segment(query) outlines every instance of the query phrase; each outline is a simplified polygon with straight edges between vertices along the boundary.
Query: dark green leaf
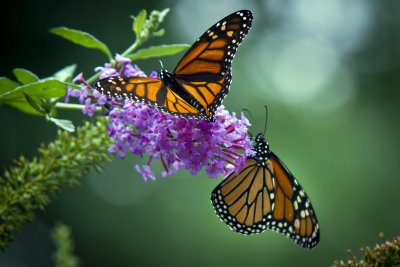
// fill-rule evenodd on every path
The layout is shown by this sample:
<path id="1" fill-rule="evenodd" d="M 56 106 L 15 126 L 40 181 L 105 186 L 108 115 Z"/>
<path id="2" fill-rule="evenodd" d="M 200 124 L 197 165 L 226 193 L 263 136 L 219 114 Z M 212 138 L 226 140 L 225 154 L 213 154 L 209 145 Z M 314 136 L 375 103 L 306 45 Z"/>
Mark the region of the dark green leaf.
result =
<path id="1" fill-rule="evenodd" d="M 90 34 L 79 30 L 70 29 L 66 27 L 57 27 L 59 28 L 54 28 L 49 31 L 52 33 L 58 35 L 76 44 L 89 48 L 98 49 L 102 51 L 110 58 L 112 58 L 111 54 L 107 46 L 96 38 Z"/>
<path id="2" fill-rule="evenodd" d="M 59 127 L 65 130 L 70 132 L 74 132 L 75 131 L 75 127 L 72 122 L 73 121 L 68 120 L 52 118 L 53 117 L 48 117 L 48 120 L 52 122 L 58 126 Z"/>
<path id="3" fill-rule="evenodd" d="M 34 98 L 25 93 L 23 93 L 27 102 L 36 110 L 41 113 L 45 113 L 45 109 L 41 106 L 40 105 Z"/>
<path id="4" fill-rule="evenodd" d="M 7 78 L 8 77 L 0 77 L 0 95 L 1 95 L 5 93 L 14 89 L 20 85 L 20 84 Z"/>
<path id="5" fill-rule="evenodd" d="M 23 93 L 29 94 L 30 96 L 34 96 L 38 97 L 45 98 L 61 97 L 65 95 L 66 91 L 66 84 L 57 80 L 51 79 L 43 80 L 25 85 L 20 86 L 10 91 L 8 91 L 0 95 L 0 101 L 11 99 L 23 98 Z"/>
<path id="6" fill-rule="evenodd" d="M 31 106 L 24 98 L 20 98 L 20 99 L 9 100 L 6 102 L 4 103 L 19 110 L 25 113 L 33 115 L 37 115 L 42 116 L 43 114 Z"/>
<path id="7" fill-rule="evenodd" d="M 134 20 L 133 29 L 137 37 L 139 37 L 143 27 L 145 21 L 147 17 L 147 13 L 145 9 L 142 9 Z"/>
<path id="8" fill-rule="evenodd" d="M 14 75 L 16 76 L 17 80 L 23 84 L 27 84 L 39 81 L 39 79 L 35 74 L 28 70 L 20 68 L 17 68 L 13 70 Z"/>
<path id="9" fill-rule="evenodd" d="M 55 73 L 52 77 L 60 81 L 65 82 L 71 82 L 72 80 L 72 78 L 77 66 L 75 65 L 77 64 L 74 64 L 67 66 Z"/>
<path id="10" fill-rule="evenodd" d="M 154 46 L 147 48 L 138 50 L 136 53 L 128 55 L 128 56 L 132 61 L 140 59 L 144 59 L 148 58 L 157 57 L 168 56 L 176 54 L 189 47 L 188 45 L 184 44 L 176 44 L 172 45 L 166 45 Z"/>

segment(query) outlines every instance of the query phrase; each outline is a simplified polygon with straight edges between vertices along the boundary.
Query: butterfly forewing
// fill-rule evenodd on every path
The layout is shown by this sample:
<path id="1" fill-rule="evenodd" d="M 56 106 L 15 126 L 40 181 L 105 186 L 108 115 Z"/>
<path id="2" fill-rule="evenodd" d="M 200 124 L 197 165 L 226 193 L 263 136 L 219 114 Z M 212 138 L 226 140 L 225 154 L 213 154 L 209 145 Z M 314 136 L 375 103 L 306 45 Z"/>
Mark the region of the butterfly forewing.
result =
<path id="1" fill-rule="evenodd" d="M 294 176 L 278 157 L 271 151 L 269 160 L 273 166 L 273 170 L 276 183 L 275 190 L 275 195 L 274 210 L 272 215 L 271 222 L 276 221 L 272 229 L 286 235 L 300 245 L 308 248 L 312 248 L 318 244 L 320 235 L 319 232 L 319 227 L 315 212 L 307 195 Z"/>
<path id="2" fill-rule="evenodd" d="M 245 167 L 237 174 L 233 172 L 213 190 L 211 200 L 217 214 L 221 219 L 235 231 L 244 234 L 256 234 L 268 229 L 281 233 L 287 236 L 302 247 L 313 248 L 319 241 L 319 228 L 316 216 L 310 201 L 306 194 L 299 183 L 279 158 L 270 150 L 262 135 L 262 139 L 258 139 L 254 145 L 256 156 L 248 158 L 245 163 Z"/>
<path id="3" fill-rule="evenodd" d="M 241 10 L 230 15 L 221 20 L 208 29 L 192 46 L 178 64 L 174 71 L 175 75 L 180 82 L 196 89 L 197 93 L 194 97 L 204 104 L 205 112 L 207 116 L 213 117 L 216 108 L 220 106 L 223 100 L 226 96 L 229 90 L 232 79 L 231 70 L 232 61 L 236 53 L 238 47 L 248 32 L 252 24 L 253 17 L 251 12 L 247 10 Z M 202 82 L 207 81 L 207 86 L 197 85 L 197 82 Z M 207 101 L 200 101 L 205 98 Z"/>
<path id="4" fill-rule="evenodd" d="M 176 67 L 174 73 L 177 77 L 189 81 L 197 81 L 201 80 L 214 81 L 220 80 L 227 72 L 231 70 L 231 63 L 239 46 L 251 27 L 253 18 L 252 13 L 248 10 L 240 10 L 222 19 L 207 30 L 192 46 L 186 53 Z"/>
<path id="5" fill-rule="evenodd" d="M 138 102 L 143 102 L 155 106 L 166 113 L 188 118 L 199 118 L 214 121 L 214 113 L 228 93 L 232 78 L 231 71 L 231 63 L 238 47 L 250 29 L 252 21 L 252 13 L 246 9 L 231 14 L 214 25 L 201 36 L 184 55 L 172 73 L 164 70 L 159 71 L 157 79 L 134 77 L 114 77 L 101 80 L 95 85 L 95 89 L 111 97 L 129 98 Z"/>

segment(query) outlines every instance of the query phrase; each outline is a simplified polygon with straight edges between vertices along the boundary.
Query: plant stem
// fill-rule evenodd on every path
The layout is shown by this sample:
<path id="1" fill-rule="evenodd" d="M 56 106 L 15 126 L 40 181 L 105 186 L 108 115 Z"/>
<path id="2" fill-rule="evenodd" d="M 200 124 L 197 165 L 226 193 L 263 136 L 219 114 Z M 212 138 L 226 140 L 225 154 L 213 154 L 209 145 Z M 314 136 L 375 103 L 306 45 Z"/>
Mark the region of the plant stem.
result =
<path id="1" fill-rule="evenodd" d="M 121 55 L 125 57 L 126 56 L 128 55 L 138 48 L 142 43 L 140 40 L 141 39 L 136 39 L 136 40 L 129 48 L 124 51 Z M 99 78 L 100 74 L 101 73 L 97 73 L 91 76 L 91 77 L 87 79 L 87 83 L 91 84 Z M 109 62 L 110 64 L 114 65 L 115 63 L 115 62 L 112 58 Z"/>
<path id="2" fill-rule="evenodd" d="M 57 102 L 55 106 L 55 108 L 63 109 L 76 110 L 80 110 L 84 109 L 85 106 L 80 104 L 73 104 L 69 103 Z M 101 111 L 101 107 L 96 107 L 96 111 Z"/>
<path id="3" fill-rule="evenodd" d="M 88 84 L 91 84 L 99 78 L 100 74 L 100 72 L 97 73 L 93 75 L 89 78 L 86 80 Z"/>
<path id="4" fill-rule="evenodd" d="M 135 41 L 129 48 L 124 51 L 121 55 L 125 57 L 131 53 L 140 46 L 142 42 L 141 42 L 140 38 L 136 39 Z"/>

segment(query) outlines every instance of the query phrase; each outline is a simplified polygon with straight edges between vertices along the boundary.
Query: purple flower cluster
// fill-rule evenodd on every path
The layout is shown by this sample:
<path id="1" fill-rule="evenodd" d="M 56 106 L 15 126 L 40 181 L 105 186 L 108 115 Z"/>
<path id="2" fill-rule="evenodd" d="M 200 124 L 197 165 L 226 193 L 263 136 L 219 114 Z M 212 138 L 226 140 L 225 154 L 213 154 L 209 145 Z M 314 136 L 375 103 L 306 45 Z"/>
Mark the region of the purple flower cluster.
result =
<path id="1" fill-rule="evenodd" d="M 248 121 L 243 117 L 239 119 L 225 111 L 223 105 L 216 110 L 216 122 L 211 123 L 203 120 L 185 119 L 161 113 L 146 104 L 136 103 L 130 100 L 126 100 L 124 106 L 120 109 L 114 109 L 110 112 L 108 129 L 110 137 L 114 140 L 114 144 L 108 151 L 116 153 L 123 158 L 128 151 L 136 155 L 150 154 L 148 163 L 142 167 L 136 166 L 135 169 L 146 179 L 154 179 L 154 175 L 150 168 L 152 160 L 160 160 L 164 168 L 162 176 L 172 175 L 180 168 L 187 168 L 193 176 L 197 174 L 204 166 L 209 177 L 215 177 L 219 174 L 226 174 L 231 171 L 233 167 L 241 168 L 244 161 L 245 155 L 239 154 L 238 150 L 251 152 L 251 142 L 247 138 L 247 131 Z"/>
<path id="2" fill-rule="evenodd" d="M 247 135 L 247 128 L 249 121 L 241 114 L 240 120 L 234 113 L 230 114 L 220 105 L 215 114 L 216 122 L 210 122 L 198 119 L 187 119 L 161 113 L 152 107 L 142 103 L 136 103 L 131 100 L 122 101 L 117 99 L 112 99 L 107 128 L 110 138 L 115 142 L 108 150 L 122 158 L 128 153 L 141 156 L 145 155 L 149 156 L 147 163 L 141 166 L 135 165 L 136 171 L 142 175 L 145 180 L 150 179 L 155 180 L 155 175 L 150 167 L 153 160 L 161 161 L 164 171 L 160 174 L 164 177 L 171 175 L 181 168 L 188 169 L 192 175 L 197 174 L 204 166 L 208 176 L 213 178 L 220 174 L 226 175 L 234 169 L 239 170 L 243 167 L 246 156 L 252 154 L 252 144 Z M 83 113 L 89 116 L 93 115 L 97 107 L 103 105 L 107 102 L 107 98 L 91 88 L 83 78 L 81 74 L 75 80 L 80 81 L 83 86 L 81 90 L 70 90 L 66 98 L 75 97 L 85 106 Z M 119 75 L 140 76 L 146 76 L 136 65 L 132 65 L 128 59 L 117 56 L 115 67 L 107 64 L 103 67 L 96 68 L 102 78 Z M 157 75 L 154 71 L 149 77 L 154 77 Z"/>

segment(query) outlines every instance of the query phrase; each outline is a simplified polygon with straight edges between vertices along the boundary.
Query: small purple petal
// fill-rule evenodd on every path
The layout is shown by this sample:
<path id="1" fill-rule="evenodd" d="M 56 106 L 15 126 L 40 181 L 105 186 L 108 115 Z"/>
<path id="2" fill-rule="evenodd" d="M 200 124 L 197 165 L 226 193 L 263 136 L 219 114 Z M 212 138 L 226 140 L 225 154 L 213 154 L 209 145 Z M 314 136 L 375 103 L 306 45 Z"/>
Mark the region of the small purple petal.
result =
<path id="1" fill-rule="evenodd" d="M 158 73 L 156 71 L 152 71 L 149 75 L 148 77 L 151 78 L 158 78 Z"/>
<path id="2" fill-rule="evenodd" d="M 94 115 L 94 111 L 96 110 L 96 106 L 95 104 L 91 104 L 91 99 L 89 98 L 85 100 L 85 106 L 83 110 L 81 111 L 85 114 L 91 117 L 92 116 Z"/>
<path id="3" fill-rule="evenodd" d="M 95 70 L 96 72 L 100 72 L 100 79 L 116 76 L 120 75 L 119 74 L 119 73 L 115 68 L 110 65 L 112 64 L 107 63 L 103 66 L 105 67 L 96 67 Z"/>
<path id="4" fill-rule="evenodd" d="M 72 83 L 77 83 L 77 82 L 82 80 L 83 78 L 83 73 L 82 72 L 80 73 L 76 76 L 75 77 L 74 79 L 73 77 Z"/>
<path id="5" fill-rule="evenodd" d="M 141 174 L 144 180 L 147 181 L 148 179 L 155 180 L 155 176 L 149 165 L 144 165 L 141 167 L 137 165 L 135 165 L 135 170 L 140 174 Z"/>
<path id="6" fill-rule="evenodd" d="M 119 54 L 116 54 L 115 60 L 119 62 L 125 63 L 124 62 L 130 63 L 131 61 L 130 59 L 123 56 Z"/>
<path id="7" fill-rule="evenodd" d="M 67 89 L 66 94 L 64 98 L 64 102 L 67 103 L 69 102 L 71 95 L 71 94 L 73 90 L 71 87 L 67 86 Z"/>
<path id="8" fill-rule="evenodd" d="M 146 74 L 136 65 L 128 64 L 125 66 L 124 75 L 128 76 L 139 77 L 146 77 Z"/>

